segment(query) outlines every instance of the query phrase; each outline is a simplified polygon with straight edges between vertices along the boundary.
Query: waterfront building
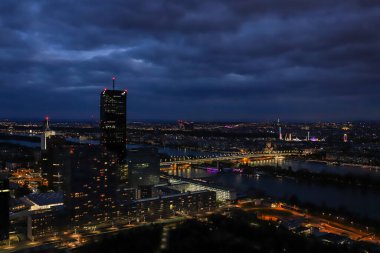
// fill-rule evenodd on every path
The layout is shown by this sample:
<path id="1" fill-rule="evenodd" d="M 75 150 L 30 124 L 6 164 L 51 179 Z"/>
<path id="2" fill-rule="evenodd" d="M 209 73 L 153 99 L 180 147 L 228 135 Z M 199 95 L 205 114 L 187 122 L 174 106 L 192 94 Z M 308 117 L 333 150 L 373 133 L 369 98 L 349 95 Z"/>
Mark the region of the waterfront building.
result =
<path id="1" fill-rule="evenodd" d="M 220 186 L 217 186 L 202 182 L 191 179 L 178 177 L 174 176 L 167 176 L 168 181 L 172 185 L 168 186 L 168 187 L 181 192 L 189 192 L 205 190 L 212 191 L 216 193 L 216 200 L 220 202 L 233 201 L 237 199 L 237 195 L 235 190 L 229 189 L 224 188 Z"/>

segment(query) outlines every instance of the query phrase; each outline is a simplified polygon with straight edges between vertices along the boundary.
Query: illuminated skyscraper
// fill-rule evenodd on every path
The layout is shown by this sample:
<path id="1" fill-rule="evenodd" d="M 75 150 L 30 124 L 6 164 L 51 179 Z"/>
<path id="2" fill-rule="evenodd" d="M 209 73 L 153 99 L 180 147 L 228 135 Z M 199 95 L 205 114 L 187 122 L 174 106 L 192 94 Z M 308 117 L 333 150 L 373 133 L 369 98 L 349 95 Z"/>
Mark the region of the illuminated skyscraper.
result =
<path id="1" fill-rule="evenodd" d="M 101 144 L 105 146 L 107 149 L 117 153 L 121 155 L 125 155 L 126 149 L 126 134 L 127 112 L 126 104 L 127 100 L 127 90 L 115 90 L 114 88 L 115 78 L 113 78 L 113 89 L 111 90 L 104 89 L 100 95 L 100 117 L 101 139 Z"/>

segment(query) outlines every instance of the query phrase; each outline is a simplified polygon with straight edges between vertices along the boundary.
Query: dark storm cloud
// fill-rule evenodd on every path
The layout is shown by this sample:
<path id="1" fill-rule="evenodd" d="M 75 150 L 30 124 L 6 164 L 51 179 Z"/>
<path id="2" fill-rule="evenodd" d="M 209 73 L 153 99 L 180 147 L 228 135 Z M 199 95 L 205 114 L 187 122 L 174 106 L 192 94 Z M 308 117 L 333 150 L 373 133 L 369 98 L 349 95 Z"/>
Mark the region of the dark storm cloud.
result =
<path id="1" fill-rule="evenodd" d="M 311 1 L 297 0 L 287 1 L 261 0 L 247 1 L 166 1 L 162 0 L 150 1 L 11 1 L 0 2 L 0 117 L 39 117 L 49 113 L 53 118 L 86 118 L 97 117 L 99 91 L 110 84 L 110 76 L 118 75 L 117 86 L 129 89 L 128 106 L 129 116 L 133 119 L 171 119 L 184 118 L 204 120 L 245 120 L 272 119 L 278 117 L 293 119 L 337 119 L 380 118 L 380 103 L 376 95 L 380 93 L 380 31 L 380 5 L 373 1 L 339 1 L 329 0 Z"/>

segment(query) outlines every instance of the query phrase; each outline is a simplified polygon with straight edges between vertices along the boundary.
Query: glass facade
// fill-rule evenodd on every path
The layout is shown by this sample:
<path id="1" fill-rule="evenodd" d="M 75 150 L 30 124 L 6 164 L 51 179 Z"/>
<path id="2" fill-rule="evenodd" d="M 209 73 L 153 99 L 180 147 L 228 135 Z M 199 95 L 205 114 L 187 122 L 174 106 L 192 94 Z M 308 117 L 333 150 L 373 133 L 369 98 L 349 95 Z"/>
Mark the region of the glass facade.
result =
<path id="1" fill-rule="evenodd" d="M 126 106 L 127 98 L 127 92 L 120 90 L 105 90 L 100 94 L 100 118 L 101 138 L 101 142 L 104 146 L 113 151 L 117 152 L 121 154 L 125 154 L 126 144 L 126 138 L 127 110 Z"/>

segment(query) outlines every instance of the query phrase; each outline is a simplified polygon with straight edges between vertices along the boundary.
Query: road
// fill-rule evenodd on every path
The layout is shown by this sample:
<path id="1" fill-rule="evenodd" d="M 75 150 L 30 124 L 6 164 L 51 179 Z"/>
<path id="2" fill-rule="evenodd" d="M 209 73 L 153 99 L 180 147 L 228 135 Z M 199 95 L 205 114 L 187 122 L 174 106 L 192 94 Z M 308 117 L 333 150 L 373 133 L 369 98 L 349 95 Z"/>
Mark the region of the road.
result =
<path id="1" fill-rule="evenodd" d="M 264 208 L 260 207 L 254 208 L 247 208 L 241 207 L 247 211 L 261 211 L 265 212 L 267 210 L 275 210 L 281 212 L 286 212 L 291 214 L 296 217 L 303 217 L 307 220 L 307 224 L 309 224 L 320 229 L 320 232 L 327 232 L 349 237 L 351 239 L 357 241 L 363 241 L 380 244 L 380 238 L 379 236 L 365 230 L 363 230 L 352 225 L 348 225 L 338 221 L 334 221 L 330 219 L 310 215 L 300 210 L 285 208 L 280 205 L 272 208 Z M 283 218 L 279 215 L 271 215 L 275 218 Z"/>

